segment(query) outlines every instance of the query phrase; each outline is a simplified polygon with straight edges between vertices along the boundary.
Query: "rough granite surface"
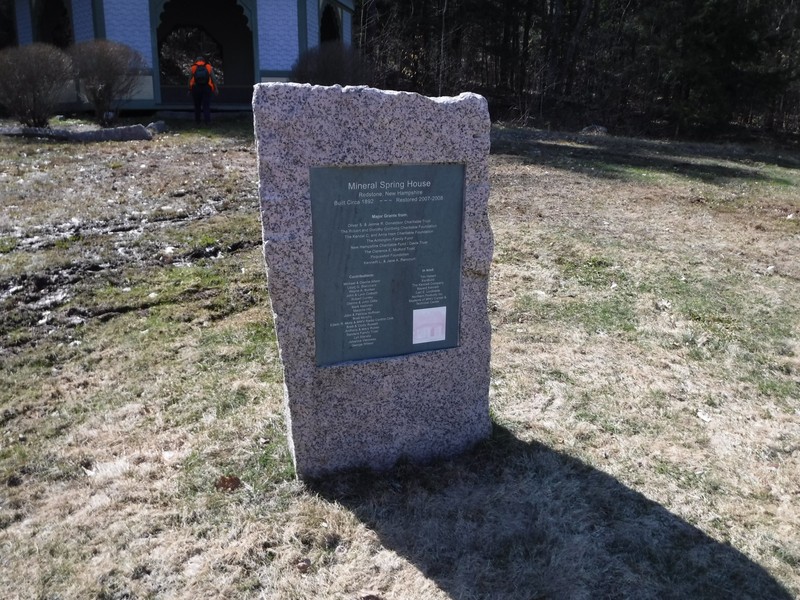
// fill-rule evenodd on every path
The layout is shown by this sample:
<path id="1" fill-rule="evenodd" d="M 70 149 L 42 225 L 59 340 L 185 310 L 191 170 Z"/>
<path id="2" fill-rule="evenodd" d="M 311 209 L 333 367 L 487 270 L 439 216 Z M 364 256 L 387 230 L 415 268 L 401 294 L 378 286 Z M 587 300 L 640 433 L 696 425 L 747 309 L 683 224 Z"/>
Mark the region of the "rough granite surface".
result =
<path id="1" fill-rule="evenodd" d="M 268 283 L 285 380 L 285 406 L 289 442 L 298 476 L 312 478 L 351 468 L 387 469 L 401 459 L 421 461 L 458 454 L 489 435 L 491 427 L 488 408 L 490 335 L 487 307 L 488 278 L 493 249 L 493 239 L 488 217 L 488 163 L 490 122 L 485 98 L 468 92 L 455 97 L 430 98 L 416 94 L 361 87 L 326 87 L 285 83 L 257 84 L 253 104 L 260 181 L 259 192 Z M 459 347 L 322 367 L 315 366 L 315 334 L 311 207 L 309 187 L 310 167 L 390 164 L 463 163 L 466 167 Z"/>

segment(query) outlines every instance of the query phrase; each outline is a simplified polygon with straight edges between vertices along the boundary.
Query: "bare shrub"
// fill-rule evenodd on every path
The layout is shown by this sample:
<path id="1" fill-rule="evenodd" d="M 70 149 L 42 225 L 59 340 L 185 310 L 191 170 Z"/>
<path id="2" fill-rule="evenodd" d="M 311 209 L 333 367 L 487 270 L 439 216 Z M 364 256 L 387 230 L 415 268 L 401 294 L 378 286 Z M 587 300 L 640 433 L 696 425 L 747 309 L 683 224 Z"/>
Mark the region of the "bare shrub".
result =
<path id="1" fill-rule="evenodd" d="M 110 126 L 116 118 L 121 103 L 132 94 L 138 82 L 138 75 L 144 67 L 144 60 L 138 52 L 125 44 L 108 40 L 92 40 L 76 44 L 70 50 L 80 84 L 80 91 L 82 98 L 93 106 L 96 118 L 102 127 Z"/>
<path id="2" fill-rule="evenodd" d="M 290 76 L 291 80 L 300 83 L 310 83 L 320 85 L 372 85 L 372 70 L 370 65 L 354 47 L 347 46 L 338 41 L 324 43 L 305 52 L 294 65 Z"/>
<path id="3" fill-rule="evenodd" d="M 49 44 L 36 43 L 30 45 L 6 48 L 0 52 L 0 102 L 14 118 L 24 125 L 34 127 L 47 127 L 49 118 L 55 114 L 55 109 L 65 88 L 73 79 L 72 61 L 65 52 Z"/>

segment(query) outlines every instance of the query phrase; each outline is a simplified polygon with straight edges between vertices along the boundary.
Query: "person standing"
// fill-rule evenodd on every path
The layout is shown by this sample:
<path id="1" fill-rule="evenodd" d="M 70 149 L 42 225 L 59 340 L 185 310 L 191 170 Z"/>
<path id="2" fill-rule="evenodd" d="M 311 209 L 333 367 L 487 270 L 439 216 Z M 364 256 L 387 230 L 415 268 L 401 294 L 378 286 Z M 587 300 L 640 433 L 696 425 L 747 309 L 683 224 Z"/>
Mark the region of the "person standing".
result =
<path id="1" fill-rule="evenodd" d="M 190 91 L 194 102 L 195 118 L 195 122 L 199 124 L 201 121 L 201 113 L 205 123 L 210 125 L 211 117 L 211 113 L 210 106 L 212 93 L 217 95 L 218 91 L 213 78 L 213 70 L 211 64 L 206 61 L 204 57 L 198 56 L 191 67 L 191 77 L 189 83 Z"/>

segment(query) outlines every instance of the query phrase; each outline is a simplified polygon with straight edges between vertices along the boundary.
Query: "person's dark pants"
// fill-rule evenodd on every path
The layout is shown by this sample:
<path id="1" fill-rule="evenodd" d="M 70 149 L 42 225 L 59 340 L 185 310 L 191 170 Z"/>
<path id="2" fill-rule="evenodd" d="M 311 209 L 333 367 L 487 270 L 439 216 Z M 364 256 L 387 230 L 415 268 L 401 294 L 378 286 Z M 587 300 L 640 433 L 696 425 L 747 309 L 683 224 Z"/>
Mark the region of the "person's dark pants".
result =
<path id="1" fill-rule="evenodd" d="M 201 121 L 201 112 L 205 123 L 209 124 L 211 120 L 210 104 L 212 92 L 210 86 L 195 86 L 192 90 L 192 94 L 194 103 L 195 115 L 195 122 L 199 124 Z"/>

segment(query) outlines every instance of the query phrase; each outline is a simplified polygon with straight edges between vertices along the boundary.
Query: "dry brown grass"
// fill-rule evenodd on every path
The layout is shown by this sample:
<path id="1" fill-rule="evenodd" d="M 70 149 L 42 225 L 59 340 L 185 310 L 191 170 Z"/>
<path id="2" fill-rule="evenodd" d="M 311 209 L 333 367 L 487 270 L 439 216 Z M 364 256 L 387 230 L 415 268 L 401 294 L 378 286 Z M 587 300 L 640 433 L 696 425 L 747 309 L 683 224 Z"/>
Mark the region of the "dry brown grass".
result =
<path id="1" fill-rule="evenodd" d="M 309 485 L 294 481 L 283 435 L 281 376 L 263 278 L 252 131 L 246 119 L 208 132 L 180 128 L 149 143 L 78 145 L 0 138 L 0 596 L 11 598 L 453 598 L 787 598 L 800 596 L 800 186 L 800 154 L 790 150 L 570 136 L 499 127 L 493 132 L 491 216 L 497 242 L 491 285 L 493 343 L 491 405 L 496 425 L 492 438 L 462 458 L 426 466 L 402 465 L 386 474 L 354 473 Z"/>

